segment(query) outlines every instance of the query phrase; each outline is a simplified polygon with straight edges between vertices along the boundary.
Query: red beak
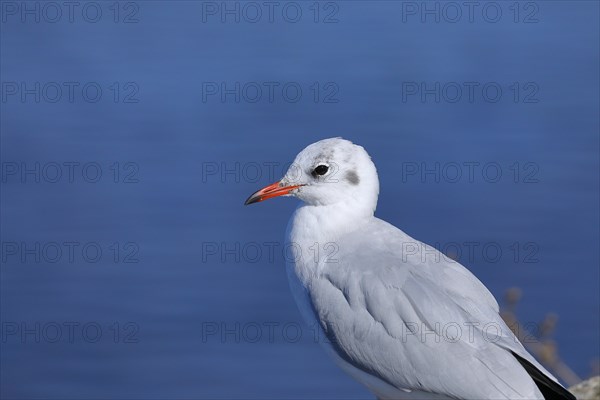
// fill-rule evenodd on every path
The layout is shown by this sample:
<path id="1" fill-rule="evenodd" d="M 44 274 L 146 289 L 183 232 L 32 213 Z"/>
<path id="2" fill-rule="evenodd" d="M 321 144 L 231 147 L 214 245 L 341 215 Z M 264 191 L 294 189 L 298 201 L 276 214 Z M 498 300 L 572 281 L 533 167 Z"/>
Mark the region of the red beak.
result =
<path id="1" fill-rule="evenodd" d="M 276 182 L 272 184 L 261 189 L 254 193 L 245 201 L 244 205 L 247 205 L 266 200 L 270 198 L 276 197 L 289 194 L 293 190 L 298 188 L 303 185 L 285 186 L 281 186 L 281 182 Z"/>

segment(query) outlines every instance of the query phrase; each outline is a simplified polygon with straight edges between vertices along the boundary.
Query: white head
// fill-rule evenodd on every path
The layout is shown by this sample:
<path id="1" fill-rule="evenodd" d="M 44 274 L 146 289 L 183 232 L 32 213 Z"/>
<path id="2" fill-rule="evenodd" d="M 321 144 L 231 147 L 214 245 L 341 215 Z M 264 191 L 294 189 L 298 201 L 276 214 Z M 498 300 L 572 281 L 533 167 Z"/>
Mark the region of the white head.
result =
<path id="1" fill-rule="evenodd" d="M 332 138 L 319 141 L 308 146 L 298 154 L 294 162 L 281 180 L 256 192 L 247 199 L 245 204 L 250 204 L 279 196 L 295 196 L 311 206 L 328 206 L 337 204 L 348 205 L 372 215 L 375 209 L 379 192 L 379 182 L 375 166 L 364 148 L 341 138 Z"/>

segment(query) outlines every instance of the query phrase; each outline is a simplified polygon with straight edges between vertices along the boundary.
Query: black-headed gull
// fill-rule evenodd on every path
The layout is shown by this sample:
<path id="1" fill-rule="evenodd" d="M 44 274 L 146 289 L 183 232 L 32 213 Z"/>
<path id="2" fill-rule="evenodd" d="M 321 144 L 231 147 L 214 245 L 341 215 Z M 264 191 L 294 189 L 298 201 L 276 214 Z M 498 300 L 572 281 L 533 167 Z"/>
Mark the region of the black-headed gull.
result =
<path id="1" fill-rule="evenodd" d="M 362 147 L 340 138 L 331 138 L 311 144 L 298 154 L 293 164 L 281 180 L 256 192 L 247 199 L 248 204 L 279 196 L 294 196 L 303 201 L 291 218 L 286 233 L 286 241 L 294 256 L 286 260 L 291 289 L 302 314 L 309 323 L 317 323 L 327 340 L 323 343 L 340 367 L 382 399 L 575 399 L 556 379 L 529 354 L 500 317 L 498 303 L 484 285 L 462 265 L 446 257 L 433 248 L 415 240 L 396 227 L 374 216 L 379 190 L 377 171 L 370 157 Z"/>

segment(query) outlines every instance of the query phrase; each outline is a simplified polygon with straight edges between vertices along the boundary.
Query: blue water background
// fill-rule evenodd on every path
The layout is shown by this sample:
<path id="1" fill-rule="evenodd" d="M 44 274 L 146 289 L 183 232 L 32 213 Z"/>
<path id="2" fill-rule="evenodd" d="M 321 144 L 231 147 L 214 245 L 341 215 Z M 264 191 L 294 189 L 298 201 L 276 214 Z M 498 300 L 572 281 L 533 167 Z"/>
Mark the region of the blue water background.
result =
<path id="1" fill-rule="evenodd" d="M 246 196 L 283 174 L 284 168 L 305 145 L 325 137 L 342 136 L 366 147 L 377 165 L 382 186 L 377 215 L 426 243 L 497 243 L 504 254 L 494 263 L 479 250 L 462 260 L 502 302 L 506 289 L 516 286 L 524 291 L 517 312 L 523 322 L 540 322 L 549 311 L 560 316 L 554 336 L 562 360 L 584 377 L 599 352 L 599 8 L 593 1 L 538 1 L 534 23 L 523 23 L 524 4 L 516 24 L 508 2 L 498 2 L 504 14 L 497 24 L 484 20 L 479 12 L 472 23 L 463 18 L 455 23 L 402 15 L 402 1 L 338 1 L 332 10 L 320 3 L 319 23 L 314 23 L 310 2 L 298 2 L 304 14 L 298 23 L 287 22 L 276 12 L 273 24 L 264 17 L 257 23 L 203 14 L 203 2 L 138 1 L 135 23 L 114 23 L 109 2 L 100 2 L 104 15 L 98 23 L 87 22 L 77 13 L 74 22 L 40 23 L 7 14 L 1 25 L 1 82 L 96 82 L 103 87 L 103 98 L 94 103 L 77 94 L 73 103 L 63 98 L 56 103 L 11 95 L 1 102 L 1 159 L 5 163 L 27 163 L 98 162 L 104 175 L 96 184 L 77 177 L 73 183 L 6 177 L 1 190 L 1 234 L 3 242 L 41 244 L 75 241 L 99 243 L 104 253 L 99 263 L 63 258 L 54 263 L 6 255 L 0 270 L 2 337 L 0 361 L 0 395 L 4 398 L 370 398 L 371 394 L 337 369 L 314 340 L 310 327 L 304 327 L 288 289 L 281 246 L 286 223 L 297 201 L 280 199 L 244 208 Z M 497 103 L 483 99 L 479 90 L 474 101 L 404 97 L 407 82 L 499 83 L 504 91 Z M 293 103 L 278 93 L 271 103 L 264 94 L 257 102 L 205 94 L 211 82 L 235 87 L 235 83 L 293 82 L 303 87 L 302 99 Z M 412 166 L 434 166 L 463 165 L 461 180 L 405 174 Z M 233 248 L 257 242 L 263 252 L 256 263 L 247 255 L 207 254 L 207 243 Z M 479 167 L 472 183 L 465 177 L 467 162 L 500 164 L 503 175 L 497 184 L 483 178 Z M 5 332 L 12 327 L 35 329 L 36 323 L 62 325 L 63 338 L 52 344 L 47 331 L 40 337 Z M 68 340 L 64 322 L 101 325 L 103 335 L 95 344 L 76 329 L 73 342 Z M 535 84 L 534 102 L 513 99 L 512 83 Z M 134 163 L 136 183 L 114 183 L 112 165 L 117 161 L 122 174 Z M 137 245 L 136 263 L 123 263 L 124 245 Z M 533 263 L 524 262 L 525 243 L 537 245 Z M 128 81 L 138 89 L 131 104 L 123 102 Z M 327 83 L 334 83 L 336 102 L 323 102 Z M 240 170 L 239 174 L 207 174 L 215 166 Z M 265 243 L 279 242 L 273 259 L 267 257 Z M 116 242 L 122 251 L 116 263 L 109 247 Z M 516 242 L 522 250 L 515 263 L 510 246 Z M 118 103 L 108 86 L 120 82 Z M 310 87 L 318 81 L 320 98 L 316 102 Z M 337 24 L 321 21 L 333 10 Z M 257 325 L 263 336 L 248 341 Z M 248 167 L 262 166 L 258 180 Z M 271 177 L 265 162 L 277 163 Z M 295 339 L 296 326 L 303 326 L 302 337 Z M 115 322 L 121 335 L 113 340 Z M 513 165 L 522 173 L 515 179 Z M 271 341 L 268 325 L 275 326 Z"/>

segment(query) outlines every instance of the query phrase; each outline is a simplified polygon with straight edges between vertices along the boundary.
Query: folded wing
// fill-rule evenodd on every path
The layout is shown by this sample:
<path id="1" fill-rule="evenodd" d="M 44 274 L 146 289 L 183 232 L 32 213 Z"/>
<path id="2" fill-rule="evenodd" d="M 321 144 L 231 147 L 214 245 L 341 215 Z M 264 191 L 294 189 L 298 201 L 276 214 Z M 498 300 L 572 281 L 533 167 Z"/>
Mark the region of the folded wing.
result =
<path id="1" fill-rule="evenodd" d="M 359 369 L 401 390 L 410 391 L 423 391 L 457 398 L 540 399 L 551 394 L 557 398 L 568 398 L 569 394 L 522 346 L 498 314 L 498 303 L 482 283 L 460 264 L 446 258 L 434 249 L 414 240 L 396 228 L 380 220 L 375 220 L 369 231 L 369 247 L 365 248 L 365 238 L 356 233 L 342 240 L 335 262 L 324 263 L 320 273 L 313 281 L 309 296 L 318 320 L 339 357 Z M 426 246 L 415 253 L 414 246 Z"/>

